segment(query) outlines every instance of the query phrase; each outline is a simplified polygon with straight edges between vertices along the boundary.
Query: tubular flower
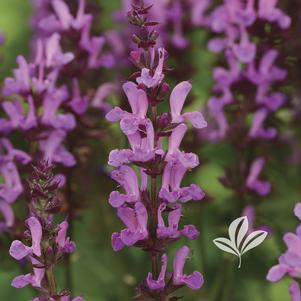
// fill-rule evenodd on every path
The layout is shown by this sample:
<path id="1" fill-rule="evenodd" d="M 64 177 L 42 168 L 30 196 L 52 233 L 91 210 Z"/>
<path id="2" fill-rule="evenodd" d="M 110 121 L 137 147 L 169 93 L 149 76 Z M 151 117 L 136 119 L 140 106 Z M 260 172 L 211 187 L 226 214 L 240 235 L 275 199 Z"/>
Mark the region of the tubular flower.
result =
<path id="1" fill-rule="evenodd" d="M 182 246 L 177 252 L 175 256 L 173 265 L 174 271 L 172 275 L 171 282 L 174 287 L 180 287 L 185 285 L 193 290 L 197 290 L 203 285 L 204 281 L 203 277 L 200 273 L 196 271 L 189 275 L 183 274 L 183 271 L 185 263 L 189 254 L 190 250 L 187 246 Z M 167 257 L 165 253 L 161 258 L 161 265 L 162 263 L 161 271 L 157 280 L 153 280 L 153 275 L 149 272 L 147 279 L 147 284 L 150 290 L 161 290 L 165 288 L 165 282 L 167 263 Z"/>

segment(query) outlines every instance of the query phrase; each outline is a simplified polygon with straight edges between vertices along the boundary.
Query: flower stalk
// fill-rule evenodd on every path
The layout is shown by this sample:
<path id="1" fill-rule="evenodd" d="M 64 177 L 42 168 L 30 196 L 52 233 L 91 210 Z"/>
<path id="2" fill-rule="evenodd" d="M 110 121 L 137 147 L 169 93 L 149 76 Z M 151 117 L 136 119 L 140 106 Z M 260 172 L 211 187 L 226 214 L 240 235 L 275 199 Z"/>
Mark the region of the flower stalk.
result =
<path id="1" fill-rule="evenodd" d="M 130 149 L 112 150 L 109 157 L 109 164 L 115 168 L 111 174 L 113 179 L 118 182 L 125 192 L 113 191 L 110 196 L 109 202 L 117 211 L 118 216 L 127 227 L 120 232 L 112 233 L 112 246 L 116 252 L 127 246 L 133 246 L 141 248 L 150 254 L 151 262 L 151 271 L 143 281 L 138 285 L 135 300 L 152 300 L 161 301 L 176 300 L 171 295 L 179 288 L 185 285 L 194 290 L 199 289 L 203 283 L 203 277 L 198 271 L 188 275 L 184 274 L 183 268 L 191 250 L 185 245 L 178 250 L 174 259 L 174 273 L 167 273 L 167 257 L 166 250 L 169 245 L 184 236 L 190 239 L 196 239 L 200 232 L 192 225 L 187 225 L 180 231 L 179 224 L 182 213 L 183 204 L 189 201 L 201 201 L 204 197 L 204 193 L 198 186 L 193 184 L 188 187 L 181 187 L 181 182 L 186 172 L 199 164 L 198 157 L 192 153 L 185 153 L 179 149 L 182 140 L 188 128 L 187 121 L 199 129 L 206 127 L 206 122 L 200 112 L 193 112 L 181 113 L 186 98 L 192 86 L 189 82 L 182 82 L 175 87 L 170 96 L 170 112 L 161 113 L 160 103 L 164 101 L 169 92 L 169 86 L 164 80 L 165 74 L 167 53 L 165 49 L 156 47 L 158 33 L 154 28 L 158 23 L 148 19 L 152 6 L 140 5 L 132 5 L 132 9 L 128 13 L 129 22 L 137 29 L 133 37 L 133 42 L 139 47 L 131 52 L 130 59 L 138 69 L 131 77 L 134 81 L 128 81 L 122 86 L 129 102 L 131 112 L 124 111 L 117 106 L 106 115 L 107 120 L 111 122 L 120 122 L 121 131 L 126 135 L 130 145 Z M 164 142 L 168 142 L 168 149 L 163 148 Z"/>
<path id="2" fill-rule="evenodd" d="M 30 215 L 26 222 L 27 229 L 24 234 L 24 239 L 25 243 L 19 240 L 14 240 L 11 245 L 9 252 L 12 257 L 18 261 L 25 260 L 29 262 L 32 268 L 32 272 L 24 275 L 17 276 L 12 282 L 12 286 L 16 288 L 22 288 L 30 284 L 36 290 L 37 296 L 31 301 L 37 301 L 56 300 L 67 301 L 71 300 L 71 292 L 68 290 L 58 291 L 54 269 L 59 262 L 63 259 L 66 254 L 70 254 L 74 252 L 76 247 L 74 242 L 67 237 L 68 225 L 67 220 L 63 221 L 59 224 L 54 224 L 54 215 L 60 211 L 61 203 L 57 196 L 57 191 L 59 184 L 58 179 L 53 175 L 51 166 L 46 161 L 41 161 L 39 165 L 33 167 L 33 172 L 29 182 L 30 194 L 31 196 L 28 204 Z M 83 301 L 83 297 L 75 297 L 72 301 Z M 27 245 L 31 242 L 31 246 Z"/>
<path id="3" fill-rule="evenodd" d="M 220 180 L 225 187 L 232 190 L 237 202 L 238 214 L 252 213 L 250 217 L 255 223 L 255 198 L 264 198 L 272 192 L 272 183 L 264 178 L 265 167 L 269 159 L 267 148 L 275 146 L 279 135 L 281 121 L 277 113 L 286 108 L 288 102 L 286 96 L 279 88 L 281 83 L 287 77 L 287 71 L 277 64 L 281 53 L 274 45 L 266 29 L 268 25 L 278 26 L 282 30 L 289 29 L 291 22 L 290 17 L 277 7 L 277 1 L 261 0 L 257 1 L 249 0 L 247 1 L 224 1 L 214 9 L 207 17 L 207 25 L 215 35 L 209 42 L 208 47 L 214 53 L 222 53 L 223 66 L 216 66 L 213 71 L 214 85 L 213 89 L 214 95 L 209 99 L 208 110 L 212 121 L 208 136 L 209 140 L 217 142 L 225 142 L 229 144 L 237 159 L 233 165 L 225 169 L 225 174 Z"/>

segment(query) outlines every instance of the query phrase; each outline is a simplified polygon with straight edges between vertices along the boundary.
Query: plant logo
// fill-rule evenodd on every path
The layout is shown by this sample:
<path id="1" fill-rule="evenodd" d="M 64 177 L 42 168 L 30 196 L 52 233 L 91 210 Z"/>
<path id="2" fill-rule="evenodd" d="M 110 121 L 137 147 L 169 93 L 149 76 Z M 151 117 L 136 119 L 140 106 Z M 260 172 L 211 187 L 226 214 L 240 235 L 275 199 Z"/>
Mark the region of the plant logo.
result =
<path id="1" fill-rule="evenodd" d="M 239 259 L 239 263 L 238 268 L 242 267 L 241 266 L 241 258 L 243 254 L 261 244 L 265 239 L 268 234 L 268 232 L 260 230 L 255 231 L 248 234 L 248 226 L 249 228 L 248 220 L 246 216 L 235 219 L 230 225 L 228 230 L 229 238 L 221 237 L 213 240 L 214 244 L 220 249 L 226 252 L 236 255 Z"/>

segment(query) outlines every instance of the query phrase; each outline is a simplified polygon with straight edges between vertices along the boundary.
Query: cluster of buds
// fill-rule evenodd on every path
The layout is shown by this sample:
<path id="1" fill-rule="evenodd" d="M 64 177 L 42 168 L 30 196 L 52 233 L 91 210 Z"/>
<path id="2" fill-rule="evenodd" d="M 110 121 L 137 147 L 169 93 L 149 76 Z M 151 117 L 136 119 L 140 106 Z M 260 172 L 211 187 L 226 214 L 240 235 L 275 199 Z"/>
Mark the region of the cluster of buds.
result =
<path id="1" fill-rule="evenodd" d="M 148 21 L 148 18 L 149 12 L 152 7 L 152 5 L 148 6 L 148 7 L 132 5 L 132 10 L 128 12 L 128 20 L 130 24 L 139 28 L 139 33 L 137 34 L 133 34 L 133 41 L 137 44 L 139 48 L 142 48 L 146 50 L 155 46 L 156 45 L 159 34 L 156 30 L 149 30 L 150 27 L 156 26 L 159 24 L 156 22 L 152 22 Z"/>
<path id="2" fill-rule="evenodd" d="M 282 237 L 287 247 L 286 252 L 279 257 L 279 263 L 270 269 L 267 276 L 267 280 L 273 282 L 277 282 L 287 275 L 293 279 L 289 289 L 291 295 L 292 301 L 301 301 L 301 291 L 300 287 L 301 275 L 301 224 L 296 228 L 296 233 L 287 233 Z M 301 223 L 301 203 L 297 203 L 294 210 L 295 215 Z"/>
<path id="3" fill-rule="evenodd" d="M 108 164 L 116 168 L 112 173 L 112 177 L 122 188 L 125 192 L 113 191 L 110 196 L 109 203 L 117 210 L 117 214 L 125 226 L 124 230 L 112 234 L 112 246 L 116 252 L 127 246 L 135 246 L 143 249 L 151 255 L 152 269 L 147 278 L 138 285 L 136 300 L 175 300 L 169 295 L 177 289 L 185 285 L 193 289 L 199 289 L 203 283 L 203 276 L 197 271 L 189 275 L 183 274 L 184 265 L 190 251 L 188 247 L 184 246 L 178 250 L 174 259 L 174 271 L 166 274 L 167 262 L 166 247 L 184 236 L 190 239 L 196 239 L 200 232 L 192 225 L 186 225 L 181 230 L 179 224 L 183 209 L 183 205 L 190 201 L 201 201 L 204 197 L 204 192 L 195 184 L 185 187 L 181 187 L 181 182 L 187 172 L 200 164 L 197 155 L 193 153 L 187 153 L 180 150 L 180 145 L 188 128 L 187 123 L 191 123 L 196 128 L 200 129 L 206 127 L 206 122 L 200 112 L 191 112 L 181 113 L 185 100 L 191 88 L 191 84 L 187 82 L 180 83 L 172 91 L 170 97 L 170 112 L 159 113 L 158 108 L 160 104 L 165 98 L 169 90 L 168 86 L 164 81 L 164 76 L 167 54 L 164 49 L 152 47 L 148 40 L 144 40 L 147 44 L 137 42 L 139 49 L 132 52 L 130 58 L 140 70 L 132 76 L 135 81 L 128 81 L 122 86 L 126 95 L 132 112 L 125 111 L 117 106 L 107 114 L 106 118 L 111 122 L 120 122 L 121 131 L 126 135 L 130 145 L 129 149 L 119 149 L 111 151 Z M 147 21 L 148 12 L 150 7 L 134 6 L 129 14 L 131 23 L 140 29 L 143 22 L 142 31 L 144 37 L 150 36 L 154 23 Z M 164 148 L 164 141 L 168 142 L 168 149 Z M 142 36 L 140 31 L 136 36 Z M 168 219 L 167 225 L 164 218 Z"/>
<path id="4" fill-rule="evenodd" d="M 212 0 L 189 0 L 185 1 L 181 0 L 168 0 L 164 1 L 158 0 L 145 0 L 142 8 L 140 0 L 122 0 L 122 9 L 115 12 L 113 17 L 119 22 L 124 23 L 126 14 L 129 20 L 132 25 L 140 26 L 147 22 L 149 27 L 157 25 L 157 30 L 141 31 L 139 38 L 133 30 L 126 27 L 124 31 L 113 31 L 108 34 L 109 39 L 118 51 L 119 55 L 126 55 L 128 50 L 132 48 L 132 44 L 128 42 L 128 37 L 131 33 L 134 38 L 134 42 L 142 42 L 146 39 L 152 46 L 156 45 L 181 52 L 181 50 L 187 48 L 190 43 L 189 38 L 183 33 L 203 25 L 207 22 L 205 15 L 206 10 Z M 149 22 L 145 19 L 146 15 L 151 19 L 157 22 Z M 145 37 L 146 32 L 151 36 Z"/>
<path id="5" fill-rule="evenodd" d="M 27 261 L 31 264 L 32 272 L 24 275 L 17 276 L 12 282 L 12 286 L 16 288 L 22 288 L 30 284 L 38 293 L 38 296 L 33 299 L 33 301 L 44 301 L 49 300 L 53 301 L 58 300 L 63 301 L 67 301 L 71 300 L 71 294 L 68 289 L 58 292 L 54 270 L 55 266 L 63 259 L 65 254 L 72 254 L 75 250 L 75 243 L 67 236 L 68 222 L 64 221 L 59 224 L 55 224 L 53 213 L 57 213 L 60 208 L 60 202 L 56 194 L 59 183 L 59 179 L 53 175 L 51 166 L 46 162 L 42 161 L 39 165 L 33 168 L 33 172 L 29 184 L 30 193 L 31 197 L 28 204 L 30 216 L 25 222 L 26 228 L 24 235 L 24 242 L 18 240 L 14 240 L 11 245 L 9 252 L 12 257 L 19 261 Z M 82 297 L 77 297 L 72 301 L 83 301 Z"/>

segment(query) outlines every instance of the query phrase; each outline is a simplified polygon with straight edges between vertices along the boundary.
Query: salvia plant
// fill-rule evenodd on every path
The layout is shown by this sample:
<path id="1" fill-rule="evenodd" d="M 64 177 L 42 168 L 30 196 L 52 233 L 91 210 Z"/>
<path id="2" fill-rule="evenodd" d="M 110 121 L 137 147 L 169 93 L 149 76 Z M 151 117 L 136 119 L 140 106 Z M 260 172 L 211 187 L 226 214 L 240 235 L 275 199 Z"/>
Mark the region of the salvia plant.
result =
<path id="1" fill-rule="evenodd" d="M 67 3 L 62 0 L 54 1 L 38 1 L 36 5 L 40 13 L 35 15 L 34 23 L 37 31 L 33 47 L 33 57 L 29 62 L 24 56 L 17 56 L 17 67 L 13 72 L 13 76 L 5 79 L 2 91 L 4 99 L 1 104 L 3 110 L 5 114 L 0 120 L 0 146 L 1 150 L 0 171 L 4 181 L 0 186 L 1 205 L 0 210 L 5 219 L 0 228 L 9 230 L 15 222 L 11 205 L 23 193 L 22 176 L 22 169 L 32 160 L 39 158 L 45 158 L 51 163 L 56 163 L 68 169 L 73 168 L 80 159 L 81 149 L 88 144 L 87 140 L 92 137 L 99 137 L 103 134 L 99 124 L 92 115 L 102 116 L 110 107 L 104 103 L 105 97 L 115 89 L 115 85 L 111 83 L 105 83 L 99 76 L 104 68 L 111 68 L 115 62 L 112 55 L 104 49 L 107 40 L 102 36 L 95 36 L 91 33 L 94 17 L 92 13 L 85 13 L 85 0 L 76 1 L 77 13 L 73 15 Z M 27 146 L 25 151 L 16 149 L 9 138 L 21 134 L 25 139 Z M 81 141 L 73 140 L 74 135 L 81 135 Z M 96 84 L 87 86 L 91 81 Z M 67 196 L 68 202 L 71 196 Z M 69 208 L 74 208 L 75 204 Z"/>
<path id="2" fill-rule="evenodd" d="M 213 122 L 208 132 L 209 139 L 213 141 L 220 141 L 228 144 L 233 148 L 235 159 L 235 166 L 227 167 L 225 175 L 221 180 L 224 186 L 233 190 L 235 197 L 240 204 L 240 210 L 250 202 L 248 195 L 255 195 L 259 197 L 266 197 L 272 190 L 270 181 L 264 179 L 263 175 L 268 155 L 266 150 L 279 135 L 279 126 L 281 122 L 277 113 L 286 106 L 287 100 L 285 94 L 281 91 L 279 83 L 286 78 L 288 72 L 277 64 L 280 53 L 273 44 L 273 37 L 269 38 L 269 31 L 276 27 L 284 30 L 290 27 L 291 22 L 290 17 L 277 7 L 277 1 L 261 0 L 257 1 L 251 0 L 245 1 L 231 0 L 226 1 L 214 8 L 212 12 L 206 16 L 207 26 L 218 36 L 211 39 L 208 45 L 210 50 L 215 53 L 222 53 L 223 66 L 215 67 L 213 71 L 214 86 L 213 91 L 215 95 L 210 98 L 208 104 L 208 109 Z M 246 207 L 247 212 L 254 213 L 254 209 Z"/>
<path id="3" fill-rule="evenodd" d="M 189 297 L 188 289 L 199 292 L 207 301 L 260 300 L 245 293 L 245 279 L 250 280 L 255 270 L 262 279 L 267 275 L 263 285 L 256 282 L 261 300 L 272 300 L 269 283 L 288 278 L 291 282 L 286 297 L 290 294 L 292 301 L 301 301 L 301 225 L 294 232 L 284 233 L 283 240 L 287 248 L 284 252 L 275 249 L 283 218 L 279 215 L 268 225 L 259 225 L 259 209 L 279 210 L 272 200 L 263 204 L 263 200 L 268 199 L 275 185 L 273 176 L 282 168 L 286 173 L 283 183 L 290 182 L 292 168 L 279 160 L 278 146 L 292 147 L 292 163 L 300 163 L 299 119 L 301 110 L 299 87 L 292 87 L 298 80 L 299 37 L 298 0 L 119 0 L 113 1 L 75 0 L 32 0 L 30 55 L 18 55 L 13 71 L 3 79 L 0 96 L 0 281 L 10 265 L 14 267 L 13 277 L 9 276 L 12 298 L 22 299 L 23 292 L 31 294 L 33 301 L 84 301 L 76 292 L 84 292 L 86 300 L 96 300 L 85 274 L 75 276 L 84 282 L 73 288 L 72 259 L 81 260 L 99 290 L 102 281 L 110 289 L 105 298 L 116 300 L 121 285 L 115 284 L 112 274 L 123 273 L 125 284 L 135 286 L 134 301 L 175 301 Z M 100 234 L 94 237 L 108 247 L 105 226 L 111 226 L 110 214 L 116 213 L 122 228 L 111 234 L 111 246 L 115 253 L 127 248 L 136 255 L 140 253 L 148 260 L 137 281 L 125 262 L 118 262 L 118 271 L 108 271 L 105 261 L 112 252 L 95 248 L 101 260 L 91 268 L 94 249 L 84 239 L 90 239 L 91 233 L 85 233 L 85 222 L 92 210 L 79 211 L 87 206 L 83 196 L 93 200 L 94 183 L 80 173 L 88 167 L 106 177 L 93 179 L 108 184 L 110 212 L 105 202 Z M 219 210 L 219 186 L 209 180 L 205 183 L 218 190 L 208 197 L 199 185 L 205 168 L 191 178 L 188 173 L 200 165 L 199 156 L 191 151 L 201 152 L 205 164 L 217 166 L 215 159 L 219 147 L 228 151 L 222 163 L 223 176 L 218 179 L 231 194 L 232 203 L 225 203 L 223 214 Z M 210 95 L 207 106 L 208 124 L 200 111 L 184 109 L 185 103 L 195 108 L 202 107 L 201 99 L 189 96 L 193 85 L 185 79 L 193 78 L 201 82 L 197 89 L 204 95 Z M 219 223 L 222 215 L 232 217 L 227 234 L 214 239 L 212 244 L 214 224 Z M 211 81 L 201 74 L 214 63 L 213 73 L 213 93 L 202 89 Z M 254 254 L 254 268 L 248 273 L 242 259 L 250 249 Z M 74 228 L 82 235 L 83 249 L 88 258 L 76 251 Z M 229 254 L 218 261 L 213 258 L 221 250 L 237 256 L 239 269 L 235 269 Z M 126 146 L 115 149 L 114 134 L 123 136 Z M 195 221 L 190 223 L 185 215 L 187 208 L 196 208 Z M 202 273 L 188 266 L 192 255 L 200 264 Z M 271 255 L 279 256 L 278 263 L 267 272 Z M 254 248 L 265 242 L 266 249 L 256 258 Z M 301 203 L 297 203 L 293 212 L 301 223 Z M 291 76 L 287 77 L 289 62 L 295 66 Z M 202 242 L 196 241 L 200 235 L 197 225 L 202 225 Z M 83 217 L 80 226 L 74 225 L 74 218 Z M 201 45 L 208 39 L 208 51 Z M 103 149 L 110 149 L 108 161 Z M 0 32 L 0 48 L 5 41 Z M 121 80 L 125 73 L 130 75 L 126 81 Z M 109 165 L 100 164 L 104 156 Z M 10 264 L 2 262 L 7 254 Z M 121 289 L 121 298 L 125 299 L 125 291 Z M 108 187 L 101 187 L 104 196 Z M 285 52 L 296 57 L 284 57 Z M 168 82 L 177 83 L 171 89 Z M 224 233 L 228 230 L 223 226 L 220 230 Z M 96 149 L 98 160 L 93 160 Z M 211 210 L 211 199 L 215 207 Z"/>
<path id="4" fill-rule="evenodd" d="M 55 268 L 64 258 L 65 254 L 69 254 L 74 252 L 76 247 L 74 242 L 67 236 L 68 222 L 65 220 L 58 224 L 54 220 L 54 214 L 60 211 L 61 203 L 57 195 L 57 191 L 59 184 L 57 179 L 52 172 L 52 167 L 45 161 L 41 161 L 37 166 L 33 166 L 33 171 L 28 183 L 30 192 L 30 198 L 28 202 L 29 216 L 25 222 L 26 228 L 23 241 L 18 240 L 14 240 L 11 245 L 9 252 L 12 257 L 19 261 L 27 261 L 31 267 L 31 272 L 24 275 L 20 275 L 13 279 L 12 286 L 16 288 L 22 288 L 28 285 L 32 286 L 36 292 L 37 296 L 31 300 L 35 301 L 54 301 L 58 300 L 63 301 L 83 301 L 82 297 L 71 298 L 71 292 L 67 289 L 59 291 L 55 273 Z"/>
<path id="5" fill-rule="evenodd" d="M 200 232 L 192 225 L 186 225 L 181 228 L 179 224 L 184 204 L 190 201 L 201 201 L 204 197 L 204 193 L 195 183 L 187 187 L 181 187 L 181 183 L 186 172 L 200 164 L 196 154 L 180 151 L 180 145 L 188 129 L 187 123 L 191 123 L 193 127 L 200 129 L 206 127 L 206 122 L 200 112 L 190 112 L 182 113 L 185 100 L 192 86 L 188 81 L 179 83 L 172 91 L 169 100 L 170 112 L 160 112 L 160 105 L 165 99 L 168 94 L 169 86 L 164 80 L 166 66 L 167 52 L 162 48 L 155 47 L 158 33 L 153 27 L 158 24 L 148 18 L 152 6 L 133 5 L 128 14 L 129 22 L 138 29 L 133 39 L 139 48 L 132 51 L 129 58 L 139 70 L 132 75 L 133 81 L 125 82 L 123 89 L 127 97 L 131 111 L 125 111 L 118 107 L 111 110 L 105 117 L 112 122 L 120 122 L 121 131 L 126 135 L 130 145 L 130 149 L 117 149 L 110 152 L 109 159 L 109 164 L 115 168 L 110 175 L 122 187 L 123 191 L 112 191 L 108 202 L 117 210 L 117 214 L 126 227 L 122 230 L 112 234 L 112 245 L 114 250 L 118 251 L 126 247 L 134 246 L 142 249 L 150 254 L 151 271 L 137 288 L 136 300 L 176 300 L 169 296 L 179 288 L 185 285 L 194 290 L 199 289 L 203 283 L 203 277 L 198 271 L 191 274 L 185 274 L 184 266 L 190 252 L 189 246 L 184 245 L 177 251 L 173 261 L 173 272 L 167 272 L 167 264 L 168 258 L 166 252 L 167 246 L 184 236 L 190 239 L 196 239 Z M 163 147 L 167 142 L 168 148 Z"/>

